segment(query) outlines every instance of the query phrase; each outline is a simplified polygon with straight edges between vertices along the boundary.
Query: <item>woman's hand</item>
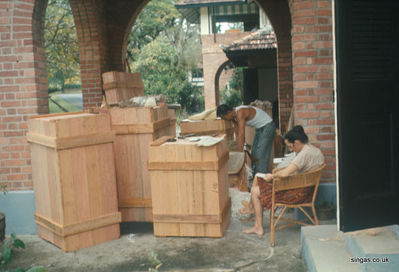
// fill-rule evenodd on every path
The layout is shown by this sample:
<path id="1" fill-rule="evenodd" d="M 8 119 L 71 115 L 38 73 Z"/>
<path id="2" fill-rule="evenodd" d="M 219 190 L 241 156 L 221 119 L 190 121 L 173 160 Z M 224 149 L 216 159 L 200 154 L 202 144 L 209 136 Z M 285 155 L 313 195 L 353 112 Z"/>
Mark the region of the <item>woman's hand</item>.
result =
<path id="1" fill-rule="evenodd" d="M 264 179 L 267 181 L 272 181 L 274 177 L 274 175 L 269 173 L 267 173 Z"/>

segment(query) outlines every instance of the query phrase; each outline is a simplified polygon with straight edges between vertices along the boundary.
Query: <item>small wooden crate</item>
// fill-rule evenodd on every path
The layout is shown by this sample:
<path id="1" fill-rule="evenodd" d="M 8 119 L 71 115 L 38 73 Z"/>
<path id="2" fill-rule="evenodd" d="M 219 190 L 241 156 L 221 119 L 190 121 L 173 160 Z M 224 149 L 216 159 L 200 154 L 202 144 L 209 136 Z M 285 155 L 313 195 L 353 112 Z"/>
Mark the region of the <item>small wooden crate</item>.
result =
<path id="1" fill-rule="evenodd" d="M 122 216 L 118 213 L 113 143 L 115 136 L 111 129 L 110 119 L 108 115 L 83 113 L 69 113 L 65 114 L 53 114 L 34 117 L 28 121 L 29 130 L 27 138 L 31 148 L 32 173 L 36 205 L 35 220 L 38 225 L 38 236 L 56 245 L 65 251 L 73 251 L 98 244 L 109 240 L 116 239 L 120 236 L 119 224 Z"/>
<path id="2" fill-rule="evenodd" d="M 152 222 L 151 186 L 147 169 L 148 155 L 148 149 L 151 142 L 165 135 L 175 135 L 175 123 L 171 123 L 166 105 L 154 107 L 139 107 L 125 108 L 113 107 L 109 109 L 111 117 L 113 130 L 116 132 L 115 149 L 116 170 L 119 202 L 119 207 L 122 214 L 122 221 Z"/>
<path id="3" fill-rule="evenodd" d="M 103 87 L 105 91 L 106 102 L 110 105 L 116 104 L 124 100 L 129 99 L 136 96 L 144 96 L 144 87 L 141 76 L 141 73 L 131 73 L 123 72 L 111 71 L 102 74 L 103 82 Z"/>
<path id="4" fill-rule="evenodd" d="M 209 120 L 189 121 L 184 121 L 180 122 L 180 135 L 185 135 L 194 133 L 196 135 L 205 135 L 222 134 L 226 134 L 226 138 L 229 142 L 234 139 L 234 130 L 231 122 L 221 119 L 217 119 L 213 120 Z"/>
<path id="5" fill-rule="evenodd" d="M 151 179 L 154 228 L 154 235 L 159 236 L 182 236 L 205 237 L 222 237 L 230 221 L 231 205 L 228 188 L 229 188 L 227 171 L 228 151 L 226 139 L 210 147 L 199 147 L 194 143 L 180 139 L 175 142 L 165 142 L 165 136 L 151 144 L 150 149 L 148 167 Z"/>

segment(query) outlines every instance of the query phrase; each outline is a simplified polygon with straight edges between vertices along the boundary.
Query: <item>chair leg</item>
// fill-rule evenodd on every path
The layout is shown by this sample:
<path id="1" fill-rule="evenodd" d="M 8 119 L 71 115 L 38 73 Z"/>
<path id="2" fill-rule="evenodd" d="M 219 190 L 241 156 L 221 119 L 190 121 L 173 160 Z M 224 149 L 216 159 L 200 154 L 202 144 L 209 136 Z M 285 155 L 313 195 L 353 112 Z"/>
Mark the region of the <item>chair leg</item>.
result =
<path id="1" fill-rule="evenodd" d="M 274 234 L 275 230 L 274 225 L 274 218 L 275 208 L 276 207 L 272 206 L 270 212 L 270 243 L 271 247 L 274 247 Z"/>
<path id="2" fill-rule="evenodd" d="M 313 206 L 312 204 L 312 208 L 313 216 L 315 221 L 315 225 L 319 225 L 319 223 L 317 215 L 315 208 L 314 204 Z"/>

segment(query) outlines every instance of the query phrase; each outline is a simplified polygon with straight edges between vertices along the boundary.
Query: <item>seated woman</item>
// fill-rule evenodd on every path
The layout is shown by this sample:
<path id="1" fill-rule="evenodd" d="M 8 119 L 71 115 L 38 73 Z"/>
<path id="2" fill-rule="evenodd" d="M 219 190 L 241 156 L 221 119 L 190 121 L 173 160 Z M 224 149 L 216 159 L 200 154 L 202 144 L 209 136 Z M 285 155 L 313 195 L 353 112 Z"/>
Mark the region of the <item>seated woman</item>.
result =
<path id="1" fill-rule="evenodd" d="M 255 215 L 255 223 L 253 227 L 242 232 L 247 233 L 254 233 L 258 235 L 263 235 L 263 206 L 267 210 L 271 208 L 272 194 L 272 182 L 273 178 L 284 177 L 298 173 L 310 171 L 320 167 L 324 162 L 324 157 L 320 149 L 308 144 L 308 136 L 306 135 L 302 126 L 295 126 L 285 135 L 284 140 L 289 149 L 296 152 L 296 157 L 287 167 L 278 170 L 272 174 L 267 174 L 262 178 L 258 176 L 255 177 L 251 190 L 251 199 Z M 289 204 L 308 202 L 311 201 L 314 189 L 312 186 L 307 188 L 302 188 L 277 192 L 275 196 L 276 200 Z"/>

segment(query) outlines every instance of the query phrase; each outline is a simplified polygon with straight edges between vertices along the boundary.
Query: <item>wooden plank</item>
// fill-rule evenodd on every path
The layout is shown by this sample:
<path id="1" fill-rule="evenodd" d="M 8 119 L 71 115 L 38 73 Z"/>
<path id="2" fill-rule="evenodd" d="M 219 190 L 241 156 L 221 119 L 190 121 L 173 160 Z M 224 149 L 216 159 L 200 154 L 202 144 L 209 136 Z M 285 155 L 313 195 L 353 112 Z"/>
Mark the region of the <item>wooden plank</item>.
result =
<path id="1" fill-rule="evenodd" d="M 229 153 L 227 151 L 220 160 L 212 161 L 174 161 L 176 162 L 168 161 L 150 161 L 148 164 L 148 169 L 151 170 L 173 170 L 171 171 L 180 170 L 190 171 L 197 170 L 195 171 L 212 170 L 219 170 L 228 160 Z"/>
<path id="2" fill-rule="evenodd" d="M 120 212 L 110 214 L 101 216 L 88 220 L 74 224 L 66 225 L 64 226 L 55 222 L 36 213 L 34 215 L 36 223 L 62 237 L 65 237 L 95 229 L 114 224 L 117 224 L 121 222 L 121 216 Z"/>
<path id="3" fill-rule="evenodd" d="M 115 137 L 115 132 L 111 131 L 101 133 L 85 135 L 80 136 L 60 138 L 45 136 L 37 133 L 31 132 L 27 132 L 27 139 L 29 143 L 34 143 L 52 148 L 58 150 L 68 149 L 101 144 L 110 143 L 114 141 Z"/>
<path id="4" fill-rule="evenodd" d="M 159 146 L 163 144 L 169 140 L 170 139 L 176 138 L 173 136 L 164 136 L 154 141 L 149 145 L 152 146 Z"/>
<path id="5" fill-rule="evenodd" d="M 162 128 L 170 126 L 170 118 L 168 117 L 153 123 L 141 124 L 128 124 L 124 125 L 120 124 L 116 125 L 112 125 L 112 129 L 115 130 L 115 131 L 117 135 L 132 134 L 149 134 L 153 133 Z"/>
<path id="6" fill-rule="evenodd" d="M 231 199 L 229 198 L 226 202 L 224 206 L 222 211 L 217 215 L 209 215 L 199 214 L 195 215 L 189 214 L 180 214 L 182 215 L 176 214 L 153 214 L 154 219 L 154 223 L 192 223 L 199 224 L 197 223 L 210 224 L 218 224 L 222 223 L 222 220 L 228 212 L 231 206 Z"/>
<path id="7" fill-rule="evenodd" d="M 128 199 L 119 199 L 119 207 L 122 208 L 136 207 L 137 208 L 151 208 L 152 206 L 152 201 L 151 199 L 135 198 L 130 198 Z"/>

